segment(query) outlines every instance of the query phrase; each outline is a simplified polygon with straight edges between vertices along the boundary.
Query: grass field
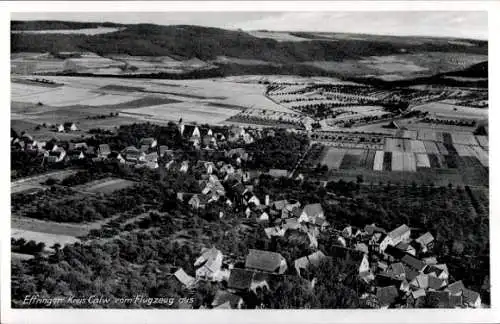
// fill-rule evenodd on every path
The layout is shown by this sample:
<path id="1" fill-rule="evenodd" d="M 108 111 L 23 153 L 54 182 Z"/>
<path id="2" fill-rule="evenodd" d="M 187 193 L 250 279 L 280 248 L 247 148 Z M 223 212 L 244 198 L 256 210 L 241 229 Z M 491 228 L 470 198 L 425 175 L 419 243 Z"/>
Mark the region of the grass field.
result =
<path id="1" fill-rule="evenodd" d="M 128 187 L 134 185 L 134 182 L 127 180 L 123 179 L 111 178 L 106 178 L 104 179 L 96 180 L 76 187 L 77 189 L 82 190 L 93 193 L 101 193 L 108 194 L 114 192 L 114 191 L 123 189 Z"/>
<path id="2" fill-rule="evenodd" d="M 51 234 L 40 232 L 19 229 L 15 228 L 11 228 L 11 237 L 16 239 L 23 238 L 28 241 L 32 240 L 36 242 L 41 242 L 45 243 L 46 247 L 50 247 L 57 243 L 63 246 L 67 244 L 71 244 L 79 241 L 79 239 L 73 236 L 55 234 Z"/>
<path id="3" fill-rule="evenodd" d="M 488 117 L 488 109 L 485 109 L 469 107 L 454 105 L 441 102 L 433 102 L 413 107 L 412 110 L 417 110 L 421 111 L 428 112 L 437 116 L 453 118 L 454 117 L 458 118 L 462 118 L 479 119 Z"/>

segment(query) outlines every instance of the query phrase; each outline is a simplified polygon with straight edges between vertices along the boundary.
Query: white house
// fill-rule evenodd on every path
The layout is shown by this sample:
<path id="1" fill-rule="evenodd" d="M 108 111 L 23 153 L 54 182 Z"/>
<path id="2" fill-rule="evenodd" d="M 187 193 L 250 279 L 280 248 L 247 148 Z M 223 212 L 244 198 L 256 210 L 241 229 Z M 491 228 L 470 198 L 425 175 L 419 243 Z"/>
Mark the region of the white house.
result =
<path id="1" fill-rule="evenodd" d="M 221 274 L 221 270 L 223 255 L 221 251 L 215 248 L 208 249 L 203 247 L 201 256 L 197 258 L 194 264 L 196 271 L 196 278 L 201 279 L 212 280 L 217 281 Z"/>

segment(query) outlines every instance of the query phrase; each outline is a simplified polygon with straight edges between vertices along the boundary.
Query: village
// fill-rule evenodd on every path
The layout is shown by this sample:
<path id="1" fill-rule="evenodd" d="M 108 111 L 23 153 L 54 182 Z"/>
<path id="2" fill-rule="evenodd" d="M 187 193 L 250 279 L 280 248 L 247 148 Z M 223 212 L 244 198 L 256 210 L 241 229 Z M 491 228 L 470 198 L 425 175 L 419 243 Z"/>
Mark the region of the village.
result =
<path id="1" fill-rule="evenodd" d="M 159 145 L 157 137 L 144 137 L 135 145 L 130 145 L 119 151 L 112 150 L 109 144 L 90 145 L 92 141 L 62 142 L 57 140 L 57 132 L 77 132 L 76 124 L 70 122 L 53 126 L 55 138 L 48 142 L 39 142 L 27 133 L 11 137 L 12 150 L 32 152 L 41 157 L 41 164 L 77 167 L 83 160 L 95 163 L 109 161 L 136 169 L 143 168 L 165 172 L 189 173 L 194 175 L 198 185 L 189 191 L 175 192 L 178 202 L 189 206 L 193 210 L 204 210 L 213 205 L 224 206 L 218 213 L 219 219 L 224 219 L 226 210 L 232 209 L 248 220 L 264 226 L 264 233 L 269 241 L 295 233 L 306 237 L 310 250 L 314 252 L 294 260 L 287 260 L 278 252 L 250 249 L 247 255 L 228 258 L 215 246 L 206 246 L 200 252 L 200 256 L 194 261 L 195 273 L 188 273 L 181 268 L 172 271 L 172 278 L 178 281 L 187 293 L 203 282 L 214 282 L 219 287 L 209 308 L 246 308 L 245 300 L 248 293 L 260 294 L 266 290 L 270 290 L 285 277 L 296 276 L 305 281 L 313 292 L 315 285 L 314 269 L 320 269 L 326 261 L 346 265 L 348 269 L 343 279 L 363 283 L 367 288 L 359 298 L 361 305 L 368 308 L 409 308 L 428 307 L 451 308 L 465 307 L 478 308 L 482 307 L 480 295 L 464 286 L 462 280 L 452 281 L 447 265 L 436 259 L 433 249 L 434 238 L 433 234 L 421 229 L 414 230 L 403 223 L 388 230 L 369 223 L 364 227 L 347 226 L 342 228 L 335 228 L 327 221 L 321 201 L 304 205 L 299 198 L 275 200 L 271 195 L 260 196 L 254 193 L 259 185 L 259 175 L 266 174 L 276 179 L 285 178 L 303 182 L 305 176 L 286 169 L 250 170 L 243 167 L 251 157 L 244 147 L 260 139 L 274 136 L 275 130 L 271 128 L 259 129 L 232 127 L 223 131 L 218 128 L 183 123 L 181 119 L 175 126 L 182 139 L 195 152 L 206 151 L 211 158 L 195 160 L 179 159 L 182 153 L 165 145 Z M 335 244 L 328 247 L 328 251 L 322 250 L 318 242 L 324 235 L 334 240 Z M 228 143 L 233 143 L 230 149 L 218 150 Z M 40 185 L 29 189 L 39 191 Z M 266 308 L 263 304 L 257 307 Z"/>

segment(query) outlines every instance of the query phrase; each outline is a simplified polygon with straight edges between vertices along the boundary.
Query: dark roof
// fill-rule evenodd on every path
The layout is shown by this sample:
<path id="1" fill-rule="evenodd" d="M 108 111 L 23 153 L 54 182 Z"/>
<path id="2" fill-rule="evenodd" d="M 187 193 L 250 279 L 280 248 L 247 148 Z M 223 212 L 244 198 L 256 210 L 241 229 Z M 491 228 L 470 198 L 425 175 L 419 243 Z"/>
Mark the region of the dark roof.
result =
<path id="1" fill-rule="evenodd" d="M 476 302 L 477 299 L 481 297 L 480 296 L 479 293 L 476 292 L 466 288 L 464 288 L 463 291 L 463 302 L 466 303 L 472 303 Z"/>
<path id="2" fill-rule="evenodd" d="M 402 259 L 406 254 L 401 250 L 391 245 L 388 245 L 384 251 L 384 253 L 395 258 L 396 259 Z"/>
<path id="3" fill-rule="evenodd" d="M 408 243 L 402 242 L 401 242 L 395 246 L 397 247 L 396 248 L 401 250 L 403 251 L 405 251 L 410 247 L 412 246 Z"/>
<path id="4" fill-rule="evenodd" d="M 242 195 L 245 190 L 246 189 L 244 185 L 240 183 L 236 183 L 238 184 L 233 185 L 232 190 L 234 190 L 237 194 Z"/>
<path id="5" fill-rule="evenodd" d="M 444 270 L 439 268 L 432 265 L 430 266 L 428 266 L 424 271 L 425 274 L 429 274 L 434 272 L 437 275 L 435 276 L 439 276 L 443 271 Z"/>
<path id="6" fill-rule="evenodd" d="M 401 258 L 401 262 L 402 262 L 406 265 L 418 271 L 421 271 L 426 265 L 424 262 L 418 259 L 411 255 L 407 254 L 405 256 Z"/>
<path id="7" fill-rule="evenodd" d="M 380 227 L 378 227 L 374 225 L 366 225 L 364 229 L 364 231 L 368 233 L 370 235 L 377 232 L 386 234 L 386 230 Z"/>
<path id="8" fill-rule="evenodd" d="M 143 145 L 152 145 L 155 140 L 154 138 L 150 137 L 149 138 L 145 138 L 141 139 L 140 144 Z"/>
<path id="9" fill-rule="evenodd" d="M 379 287 L 383 287 L 394 286 L 399 287 L 402 281 L 394 278 L 389 274 L 387 273 L 380 273 L 375 276 L 375 285 Z"/>
<path id="10" fill-rule="evenodd" d="M 214 299 L 211 306 L 215 307 L 219 306 L 227 302 L 229 302 L 231 306 L 231 308 L 236 308 L 238 303 L 241 299 L 241 297 L 239 296 L 226 291 L 220 290 L 218 290 L 215 295 Z"/>
<path id="11" fill-rule="evenodd" d="M 412 268 L 406 265 L 404 265 L 407 282 L 408 280 L 409 282 L 416 278 L 419 274 L 419 272 Z"/>
<path id="12" fill-rule="evenodd" d="M 334 245 L 332 245 L 329 249 L 329 256 L 338 260 L 341 260 L 349 264 L 352 264 L 359 265 L 363 259 L 365 255 L 363 252 L 357 250 L 345 248 L 345 247 Z"/>
<path id="13" fill-rule="evenodd" d="M 444 280 L 438 278 L 433 276 L 428 276 L 428 280 L 429 288 L 436 290 L 440 289 L 444 282 Z"/>
<path id="14" fill-rule="evenodd" d="M 182 135 L 187 137 L 191 137 L 194 131 L 196 126 L 192 125 L 184 125 L 184 131 Z"/>
<path id="15" fill-rule="evenodd" d="M 316 217 L 323 213 L 323 209 L 320 203 L 316 203 L 312 204 L 308 204 L 304 206 L 303 211 L 307 216 L 312 217 Z"/>
<path id="16" fill-rule="evenodd" d="M 241 290 L 246 290 L 250 288 L 252 280 L 253 275 L 253 271 L 242 269 L 238 269 L 236 268 L 231 270 L 228 282 L 228 288 L 236 289 Z"/>
<path id="17" fill-rule="evenodd" d="M 245 266 L 246 268 L 272 272 L 276 271 L 280 267 L 281 261 L 283 258 L 281 254 L 274 252 L 260 250 L 250 249 L 248 255 L 246 259 Z"/>
<path id="18" fill-rule="evenodd" d="M 428 291 L 427 294 L 431 299 L 435 299 L 437 302 L 437 307 L 440 308 L 453 308 L 454 306 L 455 305 L 451 306 L 450 303 L 450 296 L 448 292 L 444 291 Z"/>
<path id="19" fill-rule="evenodd" d="M 393 304 L 398 296 L 398 289 L 394 286 L 389 286 L 387 287 L 377 287 L 376 295 L 381 305 L 389 305 Z"/>
<path id="20" fill-rule="evenodd" d="M 451 284 L 449 284 L 447 288 L 450 292 L 452 295 L 456 295 L 461 294 L 461 293 L 465 287 L 463 284 L 464 283 L 460 280 L 461 281 L 456 281 Z"/>

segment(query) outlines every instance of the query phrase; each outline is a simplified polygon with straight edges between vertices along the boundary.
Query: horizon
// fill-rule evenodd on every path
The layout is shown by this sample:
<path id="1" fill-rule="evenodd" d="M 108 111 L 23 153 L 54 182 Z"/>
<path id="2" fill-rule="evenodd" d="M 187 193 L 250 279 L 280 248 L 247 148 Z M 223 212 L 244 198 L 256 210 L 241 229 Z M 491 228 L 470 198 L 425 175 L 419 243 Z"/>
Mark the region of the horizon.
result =
<path id="1" fill-rule="evenodd" d="M 387 11 L 348 12 L 343 12 L 155 12 L 151 13 L 143 12 L 128 13 L 124 12 L 65 12 L 12 13 L 10 21 L 55 21 L 74 22 L 130 24 L 152 24 L 165 26 L 180 25 L 190 25 L 231 30 L 253 31 L 264 30 L 280 32 L 314 32 L 348 34 L 358 34 L 407 37 L 425 37 L 471 39 L 488 41 L 487 12 L 475 11 Z"/>

